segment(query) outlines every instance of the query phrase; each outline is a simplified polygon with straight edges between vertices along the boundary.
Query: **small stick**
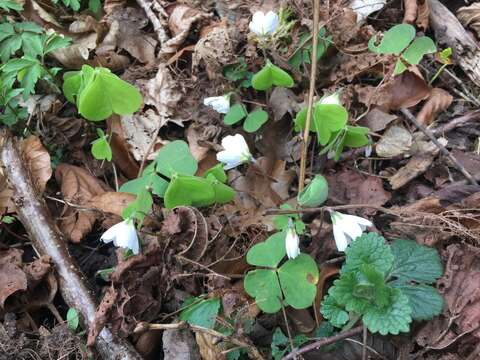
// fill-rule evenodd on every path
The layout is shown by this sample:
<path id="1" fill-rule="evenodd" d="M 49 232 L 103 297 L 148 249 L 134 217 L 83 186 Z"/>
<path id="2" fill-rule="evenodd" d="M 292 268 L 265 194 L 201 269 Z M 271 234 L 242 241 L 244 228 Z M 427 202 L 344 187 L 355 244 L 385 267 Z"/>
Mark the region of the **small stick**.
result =
<path id="1" fill-rule="evenodd" d="M 345 210 L 361 208 L 372 208 L 390 215 L 399 216 L 399 212 L 379 206 L 370 204 L 347 204 L 349 205 L 326 206 L 313 208 L 295 209 L 267 209 L 263 215 L 282 215 L 286 214 L 309 213 L 313 213 L 332 210 L 336 211 L 337 210 Z"/>
<path id="2" fill-rule="evenodd" d="M 474 178 L 464 167 L 436 138 L 433 133 L 420 123 L 412 113 L 406 108 L 402 108 L 401 111 L 404 116 L 410 121 L 430 139 L 439 149 L 442 154 L 450 159 L 456 168 L 474 185 L 478 185 L 478 182 Z"/>
<path id="3" fill-rule="evenodd" d="M 304 187 L 306 172 L 306 167 L 308 144 L 312 114 L 315 87 L 317 64 L 317 52 L 319 19 L 319 0 L 313 0 L 313 23 L 314 21 L 312 33 L 313 40 L 312 45 L 311 68 L 307 112 L 301 150 L 299 185 L 298 193 L 300 193 Z"/>
<path id="4" fill-rule="evenodd" d="M 364 324 L 363 327 L 363 336 L 362 353 L 362 360 L 367 360 L 367 339 L 368 333 L 367 328 Z"/>
<path id="5" fill-rule="evenodd" d="M 138 5 L 140 5 L 144 11 L 148 19 L 149 19 L 153 26 L 154 30 L 156 33 L 161 46 L 169 40 L 169 38 L 164 28 L 159 19 L 155 14 L 152 9 L 152 3 L 154 2 L 148 2 L 145 0 L 137 0 Z"/>
<path id="6" fill-rule="evenodd" d="M 303 347 L 296 349 L 286 356 L 281 359 L 286 360 L 293 359 L 297 356 L 319 348 L 323 346 L 328 345 L 347 338 L 360 333 L 363 331 L 363 326 L 359 326 L 350 330 L 342 332 L 336 335 L 327 338 L 323 338 Z"/>

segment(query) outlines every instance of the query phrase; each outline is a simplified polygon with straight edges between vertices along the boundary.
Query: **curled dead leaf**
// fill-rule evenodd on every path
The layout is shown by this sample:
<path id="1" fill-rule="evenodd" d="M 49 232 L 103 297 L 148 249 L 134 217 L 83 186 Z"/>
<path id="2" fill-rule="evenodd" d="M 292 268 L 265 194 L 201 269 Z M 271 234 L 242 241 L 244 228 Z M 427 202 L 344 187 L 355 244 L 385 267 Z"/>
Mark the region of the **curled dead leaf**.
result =
<path id="1" fill-rule="evenodd" d="M 388 158 L 399 156 L 404 154 L 409 151 L 412 145 L 412 135 L 405 127 L 398 125 L 393 125 L 386 130 L 382 137 L 377 143 L 375 147 L 375 150 L 378 156 Z"/>
<path id="2" fill-rule="evenodd" d="M 35 187 L 40 195 L 45 189 L 47 181 L 51 178 L 52 174 L 51 161 L 49 154 L 40 141 L 38 137 L 34 136 L 31 136 L 20 142 L 21 153 L 26 165 L 29 170 Z"/>
<path id="3" fill-rule="evenodd" d="M 417 19 L 417 10 L 418 6 L 417 4 L 417 0 L 404 0 L 404 14 L 403 23 L 405 23 L 414 24 L 416 19 Z"/>
<path id="4" fill-rule="evenodd" d="M 433 88 L 428 99 L 425 103 L 420 111 L 417 115 L 417 120 L 424 125 L 428 125 L 432 123 L 437 115 L 441 112 L 447 109 L 453 101 L 453 97 L 446 91 L 440 88 Z"/>
<path id="5" fill-rule="evenodd" d="M 136 199 L 136 196 L 132 194 L 119 192 L 114 192 L 110 191 L 95 196 L 90 199 L 87 205 L 105 213 L 110 213 L 121 217 L 124 209 L 132 202 Z"/>
<path id="6" fill-rule="evenodd" d="M 469 27 L 477 33 L 477 36 L 480 36 L 480 3 L 476 2 L 468 6 L 462 7 L 458 9 L 456 14 L 461 23 L 466 27 Z"/>
<path id="7" fill-rule="evenodd" d="M 426 31 L 429 25 L 429 21 L 430 9 L 429 2 L 426 0 L 418 0 L 418 6 L 416 24 L 418 27 L 424 31 Z"/>
<path id="8" fill-rule="evenodd" d="M 5 251 L 0 251 L 0 307 L 3 308 L 8 297 L 18 291 L 23 291 L 27 289 L 27 276 L 21 268 L 22 262 L 22 251 L 17 249 L 12 248 Z"/>

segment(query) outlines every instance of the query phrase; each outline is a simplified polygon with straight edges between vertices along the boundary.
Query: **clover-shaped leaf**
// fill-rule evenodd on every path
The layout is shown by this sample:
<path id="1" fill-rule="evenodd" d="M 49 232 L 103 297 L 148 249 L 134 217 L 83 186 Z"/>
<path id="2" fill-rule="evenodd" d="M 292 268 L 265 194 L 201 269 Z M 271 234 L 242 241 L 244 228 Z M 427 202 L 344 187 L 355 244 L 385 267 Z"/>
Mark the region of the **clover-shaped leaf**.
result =
<path id="1" fill-rule="evenodd" d="M 273 64 L 267 59 L 265 66 L 258 72 L 253 76 L 252 81 L 252 85 L 254 89 L 263 91 L 269 89 L 273 86 L 286 87 L 288 88 L 293 86 L 294 82 L 291 76 L 286 72 Z"/>
<path id="2" fill-rule="evenodd" d="M 328 183 L 326 179 L 321 175 L 315 175 L 314 179 L 313 179 L 303 191 L 298 194 L 297 199 L 299 205 L 303 207 L 315 207 L 319 206 L 325 202 L 328 196 Z"/>
<path id="3" fill-rule="evenodd" d="M 248 115 L 244 122 L 243 127 L 246 132 L 252 133 L 258 130 L 268 119 L 268 114 L 265 110 L 257 109 L 248 114 Z"/>
<path id="4" fill-rule="evenodd" d="M 231 125 L 235 124 L 247 116 L 247 112 L 244 105 L 240 103 L 236 103 L 238 104 L 233 105 L 225 116 L 224 119 L 224 123 L 227 125 Z"/>
<path id="5" fill-rule="evenodd" d="M 344 128 L 347 122 L 348 114 L 346 110 L 343 106 L 334 104 L 317 104 L 314 109 L 313 118 L 313 126 L 317 134 L 319 143 L 322 145 L 326 145 L 329 141 L 332 134 Z M 301 126 L 304 127 L 305 125 Z"/>
<path id="6" fill-rule="evenodd" d="M 285 302 L 289 305 L 297 309 L 302 309 L 311 306 L 315 298 L 316 292 L 316 287 L 319 277 L 318 267 L 314 260 L 308 254 L 300 254 L 294 259 L 290 259 L 278 269 L 278 274 L 282 290 L 285 297 Z"/>
<path id="7" fill-rule="evenodd" d="M 161 174 L 167 177 L 171 178 L 175 173 L 183 175 L 191 175 L 195 174 L 198 168 L 197 162 L 191 154 L 187 143 L 182 140 L 176 140 L 167 144 L 161 148 L 156 158 L 156 170 Z"/>
<path id="8" fill-rule="evenodd" d="M 248 264 L 258 266 L 262 266 L 267 267 L 276 268 L 277 266 L 286 254 L 285 243 L 285 232 L 279 232 L 270 236 L 266 241 L 259 243 L 255 245 L 248 251 L 246 259 Z"/>
<path id="9" fill-rule="evenodd" d="M 171 209 L 177 206 L 193 206 L 198 207 L 207 206 L 214 203 L 215 196 L 215 192 L 209 180 L 204 178 L 185 175 L 174 175 L 165 193 L 164 198 L 165 207 Z"/>
<path id="10" fill-rule="evenodd" d="M 408 24 L 400 24 L 396 25 L 383 34 L 383 38 L 378 46 L 376 45 L 377 37 L 375 36 L 371 38 L 368 44 L 369 49 L 373 52 L 384 54 L 392 54 L 399 55 L 410 43 L 414 38 L 416 33 L 415 29 L 412 25 Z"/>
<path id="11" fill-rule="evenodd" d="M 100 160 L 104 160 L 111 161 L 112 159 L 112 151 L 109 143 L 107 137 L 101 129 L 97 129 L 97 133 L 99 136 L 99 138 L 92 142 L 92 146 L 91 150 L 92 154 L 96 159 Z"/>
<path id="12" fill-rule="evenodd" d="M 246 292 L 251 296 L 255 298 L 257 306 L 263 311 L 267 313 L 275 313 L 281 309 L 281 305 L 282 293 L 276 272 L 274 270 L 264 269 L 257 269 L 247 273 L 244 280 L 244 287 Z"/>

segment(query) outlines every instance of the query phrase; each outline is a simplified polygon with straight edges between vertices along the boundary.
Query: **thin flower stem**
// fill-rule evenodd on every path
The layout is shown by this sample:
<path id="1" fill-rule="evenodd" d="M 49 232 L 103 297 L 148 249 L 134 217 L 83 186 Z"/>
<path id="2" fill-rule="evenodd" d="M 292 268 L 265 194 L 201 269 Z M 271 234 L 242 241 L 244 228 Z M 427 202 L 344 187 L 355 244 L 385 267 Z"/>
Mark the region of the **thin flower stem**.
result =
<path id="1" fill-rule="evenodd" d="M 349 205 L 326 206 L 313 208 L 295 209 L 283 210 L 285 209 L 270 209 L 266 210 L 265 215 L 282 215 L 286 214 L 309 213 L 313 213 L 327 211 L 347 210 L 351 209 L 364 208 L 372 208 L 385 213 L 396 216 L 400 216 L 400 212 L 394 211 L 394 210 L 375 205 L 369 204 L 347 204 Z"/>
<path id="2" fill-rule="evenodd" d="M 315 87 L 317 64 L 317 51 L 318 39 L 317 35 L 319 30 L 319 0 L 313 0 L 313 26 L 312 43 L 311 68 L 309 89 L 307 113 L 303 138 L 300 165 L 299 188 L 299 192 L 303 191 L 306 173 L 306 166 L 308 143 L 312 113 Z"/>

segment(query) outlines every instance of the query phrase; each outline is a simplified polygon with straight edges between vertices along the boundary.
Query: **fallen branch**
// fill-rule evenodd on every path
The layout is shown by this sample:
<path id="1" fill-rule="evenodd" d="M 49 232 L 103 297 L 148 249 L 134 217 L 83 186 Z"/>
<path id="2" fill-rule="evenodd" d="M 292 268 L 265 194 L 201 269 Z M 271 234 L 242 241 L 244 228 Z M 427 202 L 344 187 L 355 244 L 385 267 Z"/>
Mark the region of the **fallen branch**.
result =
<path id="1" fill-rule="evenodd" d="M 212 329 L 207 328 L 195 325 L 192 325 L 182 321 L 178 323 L 164 324 L 152 324 L 144 322 L 138 323 L 133 333 L 142 333 L 147 331 L 156 330 L 184 329 L 189 328 L 195 331 L 199 331 L 224 340 L 242 348 L 245 348 L 253 359 L 260 360 L 264 359 L 258 350 L 252 345 L 248 343 L 231 336 L 225 335 Z"/>
<path id="2" fill-rule="evenodd" d="M 2 131 L 0 139 L 1 146 L 0 153 L 0 160 L 3 165 L 3 171 L 13 189 L 13 200 L 16 206 L 17 215 L 28 233 L 33 247 L 39 256 L 46 255 L 50 257 L 59 278 L 59 286 L 62 296 L 69 307 L 74 308 L 78 311 L 86 328 L 90 328 L 93 324 L 96 306 L 91 293 L 86 287 L 83 274 L 79 271 L 75 262 L 68 252 L 66 243 L 52 219 L 47 207 L 43 200 L 36 192 L 29 173 L 24 166 L 24 162 L 14 140 L 8 132 Z M 100 333 L 96 341 L 96 348 L 104 360 L 141 360 L 142 358 L 128 342 L 114 335 L 105 327 Z"/>
<path id="3" fill-rule="evenodd" d="M 298 349 L 294 349 L 291 353 L 286 356 L 282 358 L 282 360 L 295 359 L 299 355 L 306 353 L 319 348 L 325 346 L 361 333 L 363 330 L 363 326 L 359 326 L 347 331 L 342 332 L 334 336 L 329 337 L 318 340 L 308 345 L 302 347 Z"/>
<path id="4" fill-rule="evenodd" d="M 427 136 L 427 138 L 433 142 L 439 149 L 442 154 L 450 159 L 455 167 L 474 185 L 478 185 L 478 183 L 475 179 L 465 168 L 437 139 L 430 130 L 429 130 L 416 119 L 416 117 L 407 109 L 403 108 L 400 110 L 402 114 Z"/>

